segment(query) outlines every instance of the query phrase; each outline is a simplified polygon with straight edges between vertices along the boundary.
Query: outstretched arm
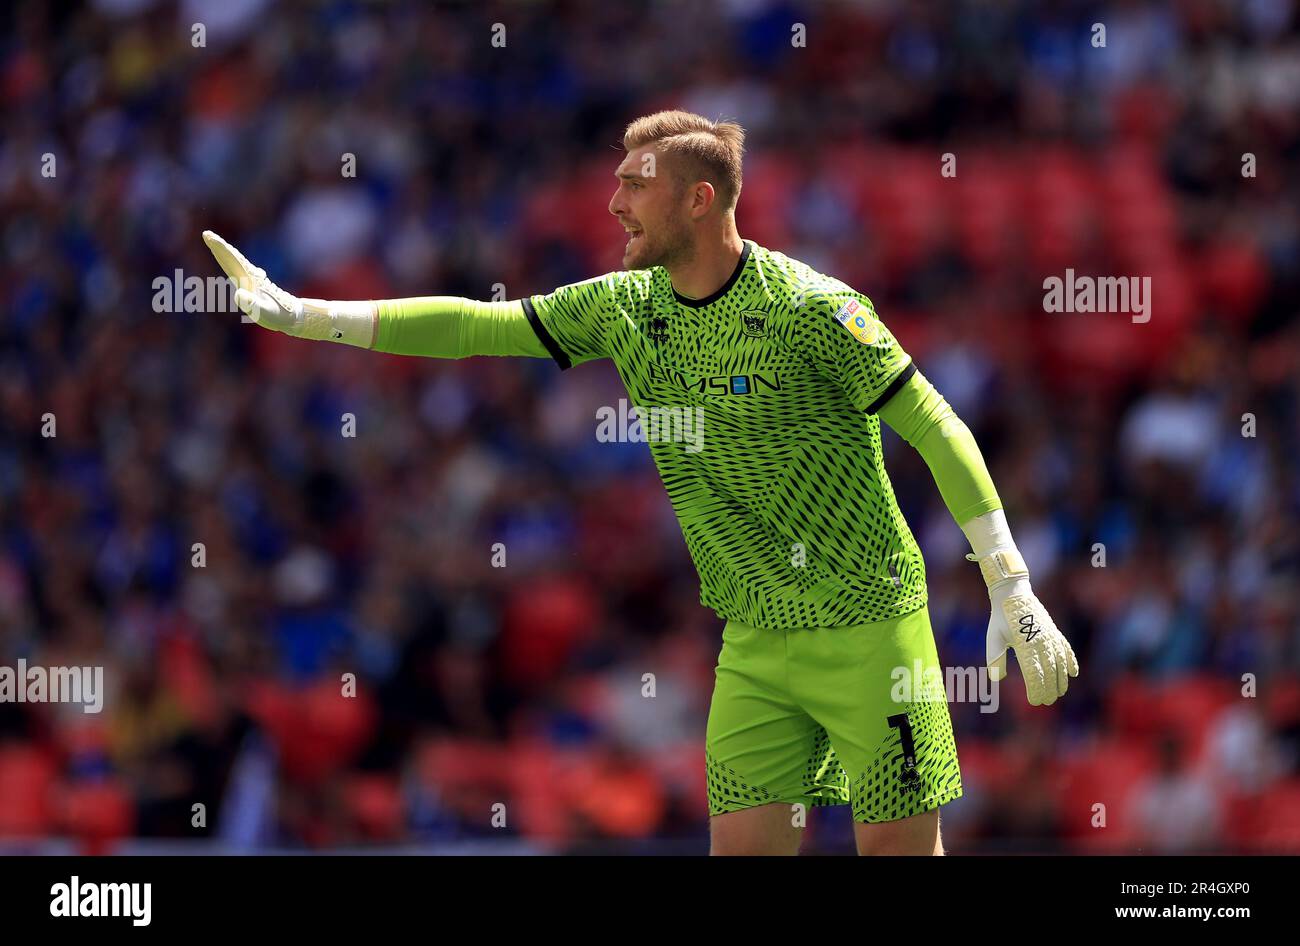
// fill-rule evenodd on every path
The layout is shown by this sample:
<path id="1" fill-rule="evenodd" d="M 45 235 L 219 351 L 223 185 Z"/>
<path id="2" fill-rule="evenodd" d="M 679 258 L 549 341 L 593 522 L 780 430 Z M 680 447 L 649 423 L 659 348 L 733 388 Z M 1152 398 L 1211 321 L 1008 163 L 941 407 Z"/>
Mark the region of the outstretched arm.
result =
<path id="1" fill-rule="evenodd" d="M 522 301 L 482 302 L 459 297 L 436 296 L 374 301 L 335 301 L 295 297 L 272 283 L 261 268 L 253 266 L 237 249 L 212 231 L 204 231 L 203 238 L 222 268 L 236 284 L 236 303 L 253 321 L 266 328 L 305 339 L 326 340 L 389 353 L 449 358 L 485 355 L 551 356 L 528 319 Z"/>
<path id="2" fill-rule="evenodd" d="M 948 509 L 965 534 L 974 552 L 968 558 L 979 563 L 993 606 L 986 642 L 986 656 L 993 680 L 1005 677 L 1007 647 L 1015 649 L 1026 684 L 1028 700 L 1032 705 L 1049 705 L 1068 690 L 1068 677 L 1078 675 L 1078 663 L 1070 645 L 1032 591 L 1026 565 L 1013 540 L 999 498 L 973 435 L 935 388 L 917 371 L 878 411 L 879 416 L 919 452 L 930 469 Z"/>

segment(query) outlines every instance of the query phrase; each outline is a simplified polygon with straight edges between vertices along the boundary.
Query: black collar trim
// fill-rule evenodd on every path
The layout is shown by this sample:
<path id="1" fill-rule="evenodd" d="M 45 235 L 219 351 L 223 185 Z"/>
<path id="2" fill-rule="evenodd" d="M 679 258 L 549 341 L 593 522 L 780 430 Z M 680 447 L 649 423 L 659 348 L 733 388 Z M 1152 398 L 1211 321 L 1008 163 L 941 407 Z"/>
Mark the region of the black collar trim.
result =
<path id="1" fill-rule="evenodd" d="M 742 274 L 751 253 L 751 244 L 747 241 L 743 241 L 743 248 L 736 266 L 733 272 L 727 280 L 719 289 L 707 296 L 699 299 L 691 299 L 683 296 L 673 289 L 673 295 L 678 303 L 692 308 L 699 308 L 709 305 L 723 297 L 734 285 Z"/>

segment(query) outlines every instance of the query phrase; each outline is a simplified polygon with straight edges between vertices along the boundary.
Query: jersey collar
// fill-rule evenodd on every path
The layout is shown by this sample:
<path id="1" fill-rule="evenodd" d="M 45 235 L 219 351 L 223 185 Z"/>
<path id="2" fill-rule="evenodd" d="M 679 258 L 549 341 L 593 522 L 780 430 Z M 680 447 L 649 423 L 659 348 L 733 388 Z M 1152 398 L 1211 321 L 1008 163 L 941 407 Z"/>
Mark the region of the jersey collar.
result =
<path id="1" fill-rule="evenodd" d="M 705 297 L 698 299 L 691 299 L 681 295 L 673 288 L 673 294 L 677 302 L 682 305 L 693 308 L 699 308 L 709 305 L 723 297 L 733 286 L 742 274 L 751 253 L 751 243 L 744 239 L 742 251 L 735 268 L 727 280 L 719 289 Z"/>

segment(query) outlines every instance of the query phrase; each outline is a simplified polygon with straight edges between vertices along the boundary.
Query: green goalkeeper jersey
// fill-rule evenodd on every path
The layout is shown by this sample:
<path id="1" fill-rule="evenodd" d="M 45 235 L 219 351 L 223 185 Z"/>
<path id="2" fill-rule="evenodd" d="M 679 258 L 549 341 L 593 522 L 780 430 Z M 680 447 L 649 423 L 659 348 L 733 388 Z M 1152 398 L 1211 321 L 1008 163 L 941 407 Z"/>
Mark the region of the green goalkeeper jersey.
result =
<path id="1" fill-rule="evenodd" d="M 539 337 L 561 368 L 600 358 L 612 359 L 628 391 L 701 579 L 701 602 L 723 618 L 768 628 L 856 626 L 912 612 L 927 603 L 922 555 L 897 504 L 883 461 L 878 410 L 916 369 L 863 294 L 780 253 L 746 241 L 737 268 L 725 285 L 706 299 L 690 300 L 675 293 L 665 268 L 611 273 L 523 300 L 524 310 Z"/>

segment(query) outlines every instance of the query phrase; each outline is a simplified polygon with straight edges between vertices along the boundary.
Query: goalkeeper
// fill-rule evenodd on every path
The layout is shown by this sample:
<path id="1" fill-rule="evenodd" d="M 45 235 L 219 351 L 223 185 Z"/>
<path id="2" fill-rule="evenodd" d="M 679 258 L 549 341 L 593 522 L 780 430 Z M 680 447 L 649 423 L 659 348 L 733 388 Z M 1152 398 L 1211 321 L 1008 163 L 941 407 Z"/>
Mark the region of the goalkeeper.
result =
<path id="1" fill-rule="evenodd" d="M 870 299 L 841 282 L 737 235 L 735 211 L 741 188 L 744 133 L 740 126 L 674 110 L 640 118 L 628 126 L 610 210 L 628 232 L 622 270 L 523 299 L 490 303 L 440 296 L 380 301 L 301 300 L 279 288 L 221 237 L 206 231 L 203 238 L 237 287 L 237 303 L 259 326 L 291 335 L 398 354 L 450 358 L 484 355 L 550 357 L 562 368 L 601 358 L 612 359 L 640 413 L 673 417 L 688 409 L 704 426 L 703 449 L 671 428 L 650 430 L 649 444 L 700 578 L 702 603 L 726 620 L 705 736 L 712 854 L 797 854 L 802 829 L 796 806 L 851 804 L 859 853 L 942 854 L 938 809 L 963 791 L 944 692 L 925 683 L 943 677 L 928 616 L 924 563 L 885 473 L 879 420 L 883 419 L 923 456 L 950 512 L 967 537 L 992 599 L 986 658 L 994 681 L 1005 676 L 1007 648 L 1014 648 L 1031 705 L 1052 705 L 1079 670 L 1073 651 L 1034 593 L 984 462 L 970 432 L 879 320 Z"/>

